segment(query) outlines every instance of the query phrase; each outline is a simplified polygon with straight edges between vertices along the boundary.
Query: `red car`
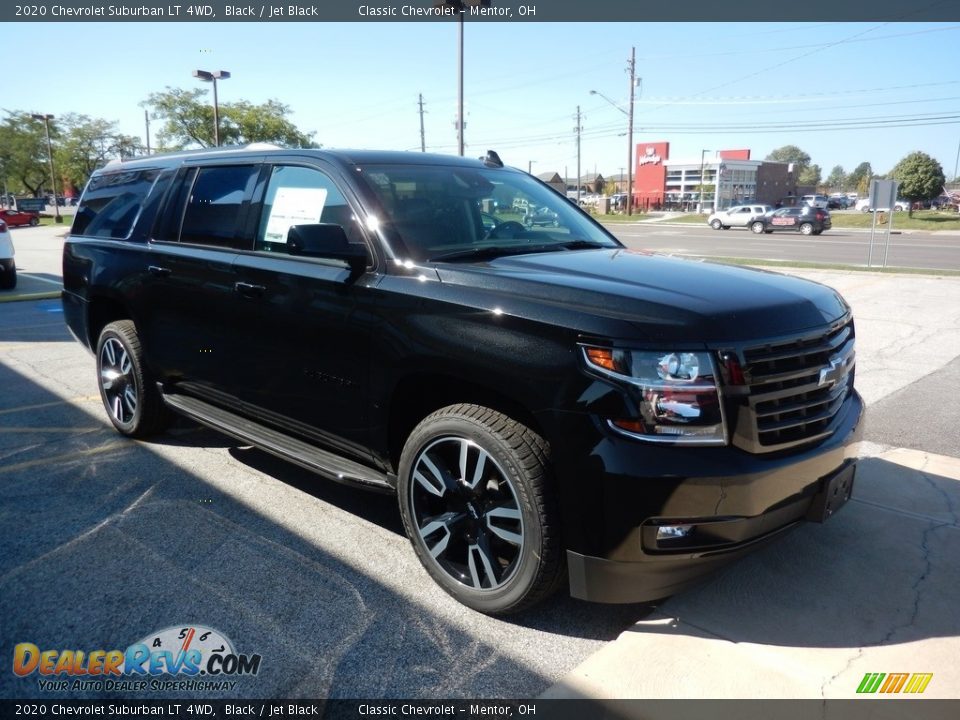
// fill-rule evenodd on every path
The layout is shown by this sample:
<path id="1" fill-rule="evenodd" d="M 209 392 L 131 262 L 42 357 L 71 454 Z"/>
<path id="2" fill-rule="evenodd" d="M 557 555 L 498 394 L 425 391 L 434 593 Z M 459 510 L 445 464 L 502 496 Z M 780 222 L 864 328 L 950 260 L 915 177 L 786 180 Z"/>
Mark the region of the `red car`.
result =
<path id="1" fill-rule="evenodd" d="M 33 212 L 24 212 L 8 209 L 0 211 L 0 220 L 11 226 L 19 226 L 23 225 L 36 226 L 39 224 L 39 217 L 37 213 Z"/>

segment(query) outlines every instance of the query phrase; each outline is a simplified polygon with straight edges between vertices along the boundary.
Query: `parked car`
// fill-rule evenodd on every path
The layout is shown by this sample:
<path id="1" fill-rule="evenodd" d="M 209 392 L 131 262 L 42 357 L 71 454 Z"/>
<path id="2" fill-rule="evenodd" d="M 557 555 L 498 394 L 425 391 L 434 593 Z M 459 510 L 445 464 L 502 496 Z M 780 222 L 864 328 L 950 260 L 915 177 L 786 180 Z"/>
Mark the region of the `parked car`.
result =
<path id="1" fill-rule="evenodd" d="M 257 148 L 116 160 L 92 174 L 63 250 L 63 310 L 70 332 L 93 353 L 103 407 L 118 433 L 138 438 L 163 431 L 172 410 L 334 480 L 396 494 L 404 529 L 427 574 L 457 600 L 481 612 L 508 613 L 533 605 L 564 584 L 576 598 L 601 602 L 646 602 L 673 594 L 803 522 L 832 518 L 851 494 L 864 405 L 854 388 L 855 332 L 851 310 L 835 290 L 816 283 L 760 271 L 629 251 L 601 225 L 523 171 L 507 168 L 492 151 L 481 160 L 416 153 Z M 556 227 L 533 228 L 481 214 L 495 192 L 507 208 L 515 196 L 556 213 Z M 375 550 L 367 573 L 383 573 Z"/>
<path id="2" fill-rule="evenodd" d="M 844 196 L 831 196 L 828 200 L 827 209 L 846 209 L 849 205 L 848 199 Z"/>
<path id="3" fill-rule="evenodd" d="M 528 212 L 524 215 L 523 224 L 528 227 L 543 226 L 558 227 L 560 223 L 558 214 L 546 206 L 542 206 L 535 208 L 528 208 Z"/>
<path id="4" fill-rule="evenodd" d="M 37 226 L 39 223 L 39 217 L 38 213 L 25 211 L 21 211 L 9 209 L 0 210 L 0 219 L 7 225 L 12 227 L 19 226 Z"/>
<path id="5" fill-rule="evenodd" d="M 828 209 L 829 199 L 826 195 L 811 194 L 813 195 L 805 195 L 800 198 L 800 203 L 812 207 L 823 209 Z"/>
<path id="6" fill-rule="evenodd" d="M 707 217 L 707 224 L 715 230 L 726 229 L 733 227 L 748 227 L 752 220 L 773 210 L 773 206 L 760 204 L 738 205 L 725 210 L 714 212 Z"/>
<path id="7" fill-rule="evenodd" d="M 15 259 L 15 250 L 11 235 L 5 223 L 0 220 L 0 289 L 6 290 L 15 288 L 17 283 L 17 273 Z"/>
<path id="8" fill-rule="evenodd" d="M 863 198 L 858 200 L 855 207 L 858 211 L 865 212 L 877 211 L 882 212 L 889 212 L 891 208 L 887 207 L 870 208 L 870 198 Z M 895 201 L 893 209 L 895 211 L 907 211 L 910 207 L 910 202 L 906 200 L 901 199 Z"/>
<path id="9" fill-rule="evenodd" d="M 799 232 L 804 235 L 818 235 L 832 226 L 829 211 L 809 206 L 799 206 L 790 208 L 782 208 L 754 220 L 750 226 L 751 230 L 757 234 L 786 230 Z"/>

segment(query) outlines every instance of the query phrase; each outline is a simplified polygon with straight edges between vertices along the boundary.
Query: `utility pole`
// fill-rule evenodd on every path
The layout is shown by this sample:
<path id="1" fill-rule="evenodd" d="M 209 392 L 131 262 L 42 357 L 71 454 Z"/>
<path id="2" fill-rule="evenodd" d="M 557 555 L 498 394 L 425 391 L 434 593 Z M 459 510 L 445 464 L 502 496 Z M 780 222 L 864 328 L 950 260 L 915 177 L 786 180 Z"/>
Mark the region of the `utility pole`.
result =
<path id="1" fill-rule="evenodd" d="M 144 112 L 145 124 L 145 129 L 146 149 L 147 155 L 151 155 L 150 136 L 150 130 L 149 113 L 145 108 Z"/>
<path id="2" fill-rule="evenodd" d="M 630 59 L 628 67 L 629 79 L 628 131 L 628 165 L 626 213 L 629 217 L 632 213 L 633 197 L 633 157 L 634 153 L 633 138 L 634 112 L 634 96 L 636 81 L 635 54 L 635 47 L 632 47 Z"/>
<path id="3" fill-rule="evenodd" d="M 577 123 L 574 129 L 576 136 L 577 162 L 577 173 L 576 177 L 577 189 L 577 200 L 579 205 L 581 194 L 581 146 L 582 118 L 580 108 L 578 104 L 575 118 Z"/>
<path id="4" fill-rule="evenodd" d="M 424 106 L 423 101 L 422 94 L 418 94 L 418 99 L 420 124 L 421 152 L 425 152 L 425 142 L 424 119 Z"/>
<path id="5" fill-rule="evenodd" d="M 460 157 L 464 156 L 464 49 L 464 13 L 460 11 L 459 18 L 458 64 L 458 114 L 457 119 L 458 153 Z"/>

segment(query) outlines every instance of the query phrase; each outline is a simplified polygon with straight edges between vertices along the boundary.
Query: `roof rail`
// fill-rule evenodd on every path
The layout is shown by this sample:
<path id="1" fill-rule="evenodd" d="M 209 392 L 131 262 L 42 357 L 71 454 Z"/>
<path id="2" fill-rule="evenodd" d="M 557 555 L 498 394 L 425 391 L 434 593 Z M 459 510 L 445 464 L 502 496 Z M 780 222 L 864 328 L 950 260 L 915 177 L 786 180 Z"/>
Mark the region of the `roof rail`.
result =
<path id="1" fill-rule="evenodd" d="M 152 157 L 174 157 L 180 155 L 184 156 L 211 153 L 254 151 L 281 150 L 283 146 L 268 142 L 252 142 L 245 145 L 236 145 L 187 149 L 163 153 L 153 153 L 148 155 L 126 158 L 115 158 L 108 161 L 104 167 L 113 167 L 121 165 L 125 162 L 139 161 Z"/>

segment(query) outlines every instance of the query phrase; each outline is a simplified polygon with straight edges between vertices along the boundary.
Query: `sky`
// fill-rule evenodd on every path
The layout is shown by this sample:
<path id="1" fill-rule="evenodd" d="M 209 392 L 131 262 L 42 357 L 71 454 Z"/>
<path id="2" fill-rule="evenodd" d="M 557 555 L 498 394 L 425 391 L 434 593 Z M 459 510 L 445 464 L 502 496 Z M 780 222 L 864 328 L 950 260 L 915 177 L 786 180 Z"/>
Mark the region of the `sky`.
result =
<path id="1" fill-rule="evenodd" d="M 848 173 L 864 161 L 883 174 L 909 153 L 922 150 L 940 162 L 948 179 L 953 176 L 960 145 L 960 25 L 925 23 L 467 23 L 464 32 L 466 156 L 479 156 L 494 148 L 507 165 L 575 177 L 577 164 L 576 111 L 581 111 L 580 174 L 625 172 L 627 156 L 628 57 L 636 47 L 635 143 L 669 141 L 671 159 L 699 162 L 702 150 L 749 148 L 755 160 L 786 144 L 798 145 L 826 175 L 838 164 Z M 211 87 L 192 78 L 193 69 L 228 70 L 233 77 L 217 84 L 220 102 L 278 100 L 292 108 L 291 120 L 325 147 L 420 150 L 418 95 L 423 95 L 426 150 L 456 155 L 457 23 L 21 23 L 4 34 L 5 56 L 21 64 L 0 96 L 0 109 L 54 114 L 78 113 L 118 122 L 121 133 L 144 137 L 144 99 L 168 87 Z"/>

